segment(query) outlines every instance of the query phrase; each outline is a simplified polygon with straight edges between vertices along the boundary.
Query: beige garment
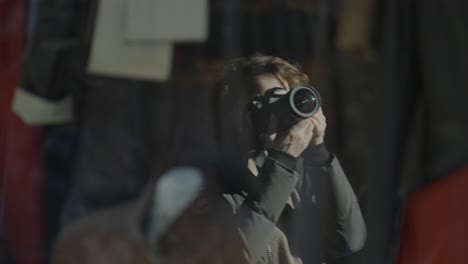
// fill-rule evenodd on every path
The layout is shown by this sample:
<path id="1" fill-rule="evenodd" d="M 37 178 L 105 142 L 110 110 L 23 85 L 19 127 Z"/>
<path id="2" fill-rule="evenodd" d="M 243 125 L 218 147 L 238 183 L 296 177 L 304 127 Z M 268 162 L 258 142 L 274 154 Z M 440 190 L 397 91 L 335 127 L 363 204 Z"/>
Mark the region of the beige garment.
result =
<path id="1" fill-rule="evenodd" d="M 130 203 L 118 207 L 107 209 L 85 217 L 66 227 L 58 239 L 51 261 L 52 264 L 120 264 L 134 263 L 141 264 L 147 264 L 154 263 L 151 254 L 147 251 L 141 235 L 138 231 L 136 223 L 139 216 L 139 207 L 137 203 Z"/>

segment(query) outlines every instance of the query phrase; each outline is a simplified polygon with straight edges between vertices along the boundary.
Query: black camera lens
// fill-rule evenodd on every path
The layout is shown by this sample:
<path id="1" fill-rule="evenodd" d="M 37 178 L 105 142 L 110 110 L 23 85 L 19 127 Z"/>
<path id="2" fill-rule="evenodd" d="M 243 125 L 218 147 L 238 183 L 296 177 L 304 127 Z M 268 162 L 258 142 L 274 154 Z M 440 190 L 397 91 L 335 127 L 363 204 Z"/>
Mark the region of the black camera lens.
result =
<path id="1" fill-rule="evenodd" d="M 292 109 L 295 113 L 301 117 L 305 118 L 310 117 L 315 114 L 320 106 L 320 97 L 317 91 L 311 87 L 307 86 L 299 86 L 294 88 L 291 92 L 290 97 L 290 104 Z"/>
<path id="2" fill-rule="evenodd" d="M 308 113 L 312 112 L 315 108 L 317 104 L 317 99 L 314 94 L 310 91 L 303 89 L 299 91 L 298 91 L 293 99 L 294 103 L 294 104 L 299 111 L 303 113 Z"/>

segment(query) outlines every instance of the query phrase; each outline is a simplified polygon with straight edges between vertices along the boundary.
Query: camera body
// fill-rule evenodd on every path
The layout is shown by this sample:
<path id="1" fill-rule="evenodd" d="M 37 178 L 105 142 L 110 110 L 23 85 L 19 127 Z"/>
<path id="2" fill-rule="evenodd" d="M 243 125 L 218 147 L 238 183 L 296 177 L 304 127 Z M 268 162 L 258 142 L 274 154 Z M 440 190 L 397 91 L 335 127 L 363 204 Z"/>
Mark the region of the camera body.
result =
<path id="1" fill-rule="evenodd" d="M 264 95 L 256 96 L 252 99 L 250 104 L 251 106 L 252 119 L 257 135 L 264 136 L 268 128 L 270 120 L 270 114 L 273 114 L 277 118 L 279 129 L 283 130 L 290 127 L 301 120 L 312 117 L 319 109 L 321 105 L 321 98 L 319 93 L 314 87 L 307 85 L 299 85 L 288 91 L 280 87 L 276 87 L 268 90 Z"/>

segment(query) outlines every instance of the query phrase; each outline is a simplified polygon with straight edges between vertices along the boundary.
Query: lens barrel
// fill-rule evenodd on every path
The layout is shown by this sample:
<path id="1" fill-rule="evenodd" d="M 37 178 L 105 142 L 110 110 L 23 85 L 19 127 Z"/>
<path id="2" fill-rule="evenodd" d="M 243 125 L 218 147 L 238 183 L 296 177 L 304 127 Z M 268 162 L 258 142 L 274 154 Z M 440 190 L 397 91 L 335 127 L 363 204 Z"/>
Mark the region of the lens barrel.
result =
<path id="1" fill-rule="evenodd" d="M 305 119 L 313 116 L 319 109 L 321 105 L 321 99 L 319 94 L 317 90 L 311 86 L 305 85 L 301 85 L 296 87 L 295 87 L 288 93 L 289 105 L 290 108 L 293 112 L 296 115 L 300 118 Z"/>
<path id="2" fill-rule="evenodd" d="M 313 116 L 319 109 L 321 105 L 321 98 L 319 93 L 314 87 L 307 85 L 298 85 L 288 92 L 283 87 L 277 87 L 270 89 L 262 96 L 257 96 L 252 99 L 251 105 L 252 113 L 252 117 L 260 134 L 266 131 L 270 118 L 270 113 L 273 113 L 276 117 L 278 121 L 279 130 L 287 129 L 296 123 Z"/>
<path id="3" fill-rule="evenodd" d="M 314 87 L 306 85 L 301 85 L 293 88 L 291 91 L 287 92 L 282 88 L 274 88 L 268 91 L 266 95 L 269 107 L 274 114 L 281 120 L 288 123 L 292 122 L 293 123 L 302 119 L 306 119 L 313 116 L 319 109 L 321 105 L 321 98 L 318 92 Z"/>

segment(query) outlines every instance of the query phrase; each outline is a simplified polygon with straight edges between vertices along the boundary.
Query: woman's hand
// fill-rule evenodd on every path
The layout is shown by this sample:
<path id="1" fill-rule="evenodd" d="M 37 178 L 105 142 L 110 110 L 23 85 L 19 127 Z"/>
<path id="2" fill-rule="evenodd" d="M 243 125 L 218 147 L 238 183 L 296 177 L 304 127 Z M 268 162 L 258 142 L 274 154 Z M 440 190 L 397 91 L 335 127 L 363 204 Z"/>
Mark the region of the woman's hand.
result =
<path id="1" fill-rule="evenodd" d="M 310 142 L 310 146 L 318 145 L 324 142 L 324 139 L 327 125 L 326 122 L 326 118 L 323 113 L 321 106 L 315 115 L 308 119 L 306 119 L 314 125 L 313 134 L 311 141 Z"/>
<path id="2" fill-rule="evenodd" d="M 275 134 L 274 139 L 266 146 L 283 151 L 295 157 L 300 156 L 305 149 L 310 146 L 318 145 L 324 142 L 324 138 L 326 129 L 326 119 L 321 108 L 320 108 L 318 112 L 312 117 L 308 119 L 300 121 L 284 132 L 279 132 Z"/>

